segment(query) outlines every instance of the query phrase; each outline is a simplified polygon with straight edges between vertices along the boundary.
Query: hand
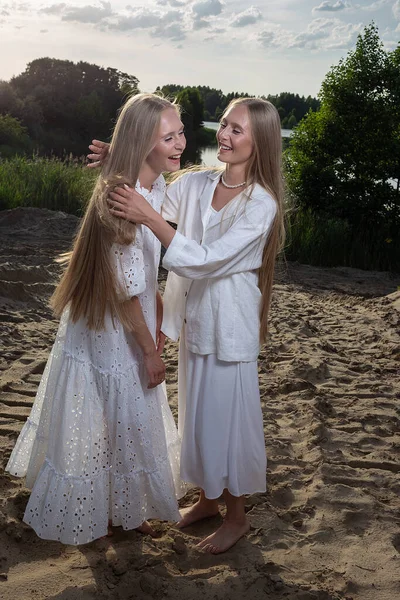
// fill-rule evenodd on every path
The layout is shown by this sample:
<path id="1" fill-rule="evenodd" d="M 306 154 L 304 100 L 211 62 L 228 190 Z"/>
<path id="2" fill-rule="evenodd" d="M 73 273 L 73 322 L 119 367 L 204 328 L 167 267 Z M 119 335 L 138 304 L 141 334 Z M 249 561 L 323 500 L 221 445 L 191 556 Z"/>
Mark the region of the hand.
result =
<path id="1" fill-rule="evenodd" d="M 165 365 L 158 353 L 155 351 L 152 353 L 144 356 L 144 361 L 145 367 L 148 377 L 148 389 L 154 388 L 160 384 L 165 380 Z"/>
<path id="2" fill-rule="evenodd" d="M 146 199 L 132 188 L 125 184 L 125 185 L 117 187 L 114 191 L 109 193 L 108 203 L 110 207 L 110 212 L 115 216 L 128 220 L 132 222 L 141 224 L 145 223 L 150 216 L 155 212 Z"/>
<path id="3" fill-rule="evenodd" d="M 110 144 L 94 139 L 89 147 L 93 154 L 88 154 L 87 157 L 89 160 L 93 161 L 86 166 L 89 168 L 95 168 L 101 166 L 106 160 L 108 155 Z"/>
<path id="4" fill-rule="evenodd" d="M 159 356 L 161 356 L 164 350 L 164 348 L 166 340 L 166 335 L 161 331 L 160 331 L 156 342 L 157 346 L 157 352 Z"/>

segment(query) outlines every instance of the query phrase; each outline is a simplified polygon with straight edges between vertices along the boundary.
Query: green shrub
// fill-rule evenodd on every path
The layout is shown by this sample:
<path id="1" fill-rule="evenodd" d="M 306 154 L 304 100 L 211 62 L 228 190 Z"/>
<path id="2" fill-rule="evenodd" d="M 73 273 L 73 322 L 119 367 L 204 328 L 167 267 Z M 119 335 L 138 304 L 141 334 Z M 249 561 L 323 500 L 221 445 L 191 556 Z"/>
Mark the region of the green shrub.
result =
<path id="1" fill-rule="evenodd" d="M 388 225 L 379 225 L 374 229 L 369 226 L 354 228 L 344 219 L 336 219 L 323 214 L 314 214 L 309 210 L 299 209 L 291 214 L 288 225 L 287 242 L 285 253 L 288 260 L 295 260 L 301 263 L 330 267 L 345 266 L 369 270 L 376 270 L 400 272 L 400 234 L 389 230 Z"/>

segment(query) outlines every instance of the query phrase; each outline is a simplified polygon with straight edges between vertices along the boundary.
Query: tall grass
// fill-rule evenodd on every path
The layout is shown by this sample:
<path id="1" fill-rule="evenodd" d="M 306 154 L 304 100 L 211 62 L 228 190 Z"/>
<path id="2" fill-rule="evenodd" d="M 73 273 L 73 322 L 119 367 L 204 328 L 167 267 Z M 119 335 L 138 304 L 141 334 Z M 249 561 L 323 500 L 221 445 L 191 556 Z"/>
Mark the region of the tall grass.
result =
<path id="1" fill-rule="evenodd" d="M 400 231 L 390 232 L 388 225 L 384 224 L 355 229 L 350 226 L 347 221 L 314 214 L 309 211 L 299 209 L 290 215 L 288 225 L 287 245 L 285 251 L 286 258 L 302 263 L 328 267 L 343 266 L 353 267 L 368 270 L 376 270 L 400 272 Z"/>
<path id="2" fill-rule="evenodd" d="M 55 158 L 49 158 L 16 156 L 8 160 L 0 160 L 0 210 L 29 206 L 62 211 L 80 216 L 83 212 L 84 208 L 93 188 L 93 182 L 97 174 L 86 168 L 82 160 L 67 158 L 63 161 Z"/>

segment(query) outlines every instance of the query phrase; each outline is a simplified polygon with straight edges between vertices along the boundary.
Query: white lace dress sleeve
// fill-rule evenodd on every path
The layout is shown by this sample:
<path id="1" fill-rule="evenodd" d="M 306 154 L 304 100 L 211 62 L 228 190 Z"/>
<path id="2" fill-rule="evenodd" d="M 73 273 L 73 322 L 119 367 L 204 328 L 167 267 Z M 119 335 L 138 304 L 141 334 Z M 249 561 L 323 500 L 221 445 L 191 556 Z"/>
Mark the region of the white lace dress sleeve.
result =
<path id="1" fill-rule="evenodd" d="M 139 248 L 137 244 L 124 245 L 118 244 L 113 244 L 111 248 L 111 263 L 115 270 L 115 274 L 117 285 L 117 290 L 118 296 L 121 302 L 125 301 L 144 292 L 146 287 L 144 258 L 143 251 Z"/>

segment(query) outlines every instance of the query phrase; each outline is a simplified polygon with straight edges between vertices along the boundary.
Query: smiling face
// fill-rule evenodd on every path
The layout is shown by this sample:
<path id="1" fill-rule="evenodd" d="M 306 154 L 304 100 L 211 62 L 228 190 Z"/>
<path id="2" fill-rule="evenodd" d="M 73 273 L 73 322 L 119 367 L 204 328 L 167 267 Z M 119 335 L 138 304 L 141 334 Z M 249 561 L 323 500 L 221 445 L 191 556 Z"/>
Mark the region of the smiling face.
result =
<path id="1" fill-rule="evenodd" d="M 155 144 L 145 160 L 146 165 L 156 174 L 164 172 L 174 172 L 180 169 L 180 158 L 182 153 L 186 146 L 186 139 L 184 134 L 183 125 L 177 111 L 173 108 L 168 108 L 162 111 Z"/>
<path id="2" fill-rule="evenodd" d="M 247 107 L 243 105 L 236 105 L 229 109 L 221 119 L 220 126 L 217 132 L 218 150 L 217 157 L 220 161 L 234 165 L 241 163 L 244 167 L 252 155 L 254 146 L 250 123 L 250 119 Z"/>

